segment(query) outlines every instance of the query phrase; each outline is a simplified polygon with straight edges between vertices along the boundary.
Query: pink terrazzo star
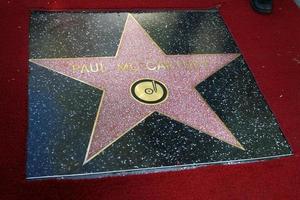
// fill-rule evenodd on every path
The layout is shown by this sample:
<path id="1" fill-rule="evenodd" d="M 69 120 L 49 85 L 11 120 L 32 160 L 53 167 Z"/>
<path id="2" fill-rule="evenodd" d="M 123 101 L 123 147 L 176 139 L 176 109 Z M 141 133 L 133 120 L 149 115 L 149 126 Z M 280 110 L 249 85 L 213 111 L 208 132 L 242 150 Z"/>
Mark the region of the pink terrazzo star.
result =
<path id="1" fill-rule="evenodd" d="M 92 159 L 144 119 L 151 114 L 156 111 L 209 135 L 241 149 L 244 149 L 231 132 L 220 119 L 195 89 L 195 86 L 204 80 L 239 56 L 239 54 L 205 54 L 183 55 L 166 55 L 155 43 L 134 18 L 133 16 L 129 14 L 125 24 L 124 29 L 116 56 L 112 57 L 65 58 L 51 59 L 33 59 L 29 61 L 67 76 L 104 90 L 97 116 L 91 136 L 84 163 L 86 163 Z M 132 97 L 130 93 L 130 86 L 136 81 L 144 78 L 149 78 L 157 80 L 165 84 L 169 92 L 168 98 L 162 103 L 154 105 L 146 105 L 139 102 Z M 120 65 L 127 63 L 127 70 L 120 70 Z M 95 69 L 96 64 L 103 67 L 100 71 Z M 87 68 L 92 64 L 95 68 Z M 185 63 L 193 63 L 191 66 Z"/>

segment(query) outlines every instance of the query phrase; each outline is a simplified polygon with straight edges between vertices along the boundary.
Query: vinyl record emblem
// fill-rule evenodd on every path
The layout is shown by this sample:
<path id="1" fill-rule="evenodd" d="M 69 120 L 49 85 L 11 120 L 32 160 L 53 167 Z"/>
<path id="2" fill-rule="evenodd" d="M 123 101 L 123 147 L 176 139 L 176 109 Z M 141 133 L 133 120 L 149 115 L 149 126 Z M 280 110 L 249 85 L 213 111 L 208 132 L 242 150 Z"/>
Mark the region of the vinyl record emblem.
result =
<path id="1" fill-rule="evenodd" d="M 167 99 L 168 95 L 168 91 L 166 86 L 162 83 L 156 80 L 148 79 L 142 79 L 133 83 L 130 90 L 133 97 L 138 101 L 145 104 L 151 104 L 151 105 L 160 103 Z"/>

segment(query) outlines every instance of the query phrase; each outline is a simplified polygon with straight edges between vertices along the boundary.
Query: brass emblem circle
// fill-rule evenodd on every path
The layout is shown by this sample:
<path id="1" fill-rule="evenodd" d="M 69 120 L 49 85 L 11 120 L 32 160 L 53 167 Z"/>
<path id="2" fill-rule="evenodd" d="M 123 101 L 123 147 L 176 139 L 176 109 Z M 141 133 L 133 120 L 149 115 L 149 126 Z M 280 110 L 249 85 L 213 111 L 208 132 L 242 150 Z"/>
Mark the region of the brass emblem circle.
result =
<path id="1" fill-rule="evenodd" d="M 135 82 L 131 85 L 130 91 L 132 96 L 138 101 L 145 104 L 149 104 L 151 105 L 158 104 L 162 102 L 167 99 L 168 95 L 168 90 L 166 86 L 162 83 L 159 81 L 151 79 L 142 79 Z"/>

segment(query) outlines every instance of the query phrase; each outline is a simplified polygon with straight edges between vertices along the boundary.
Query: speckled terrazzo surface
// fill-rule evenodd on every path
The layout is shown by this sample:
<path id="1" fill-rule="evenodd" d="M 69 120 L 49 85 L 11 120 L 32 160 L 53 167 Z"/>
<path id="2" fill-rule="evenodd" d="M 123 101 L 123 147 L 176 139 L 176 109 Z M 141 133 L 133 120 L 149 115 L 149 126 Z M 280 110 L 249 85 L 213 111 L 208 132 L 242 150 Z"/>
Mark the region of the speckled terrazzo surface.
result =
<path id="1" fill-rule="evenodd" d="M 209 11 L 140 13 L 133 13 L 129 22 L 127 13 L 58 13 L 36 12 L 32 13 L 30 28 L 29 120 L 27 178 L 58 177 L 76 177 L 110 175 L 117 173 L 137 173 L 170 169 L 178 169 L 204 164 L 249 161 L 290 155 L 291 151 L 280 130 L 279 126 L 258 89 L 254 80 L 237 47 L 220 16 L 214 9 Z M 126 88 L 134 80 L 141 77 L 160 78 L 170 90 L 169 98 L 162 104 L 152 107 L 134 101 L 130 102 L 130 95 L 120 96 L 122 90 L 115 89 L 121 85 Z M 134 64 L 139 67 L 123 72 L 112 70 L 116 53 L 123 56 L 122 63 Z M 96 63 L 100 65 L 104 63 L 107 67 L 91 74 L 92 69 L 83 68 L 74 72 L 74 65 L 81 66 Z M 180 58 L 181 64 L 174 68 L 151 71 L 147 70 L 147 61 L 152 64 L 150 69 L 167 61 L 173 66 L 177 65 Z M 114 89 L 108 90 L 113 92 L 111 96 L 104 94 L 101 86 L 108 83 Z M 185 89 L 189 82 L 196 87 L 191 90 Z M 194 92 L 201 99 L 187 98 Z M 122 130 L 123 125 L 130 126 L 135 128 Z M 100 105 L 108 109 L 97 112 Z M 101 123 L 96 123 L 98 119 L 106 119 Z M 186 66 L 193 67 L 185 73 Z M 188 62 L 183 62 L 182 58 L 189 58 Z M 183 65 L 192 61 L 195 65 Z M 123 43 L 119 42 L 123 32 Z M 148 36 L 148 42 L 142 37 Z M 104 57 L 108 57 L 108 61 L 103 61 Z M 148 118 L 142 118 L 144 112 Z M 117 134 L 119 129 L 124 134 Z M 167 102 L 173 102 L 171 107 Z"/>

